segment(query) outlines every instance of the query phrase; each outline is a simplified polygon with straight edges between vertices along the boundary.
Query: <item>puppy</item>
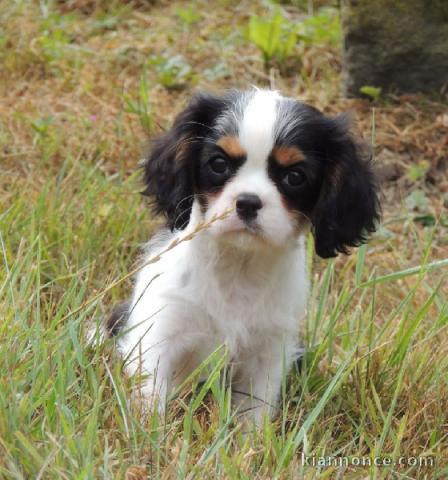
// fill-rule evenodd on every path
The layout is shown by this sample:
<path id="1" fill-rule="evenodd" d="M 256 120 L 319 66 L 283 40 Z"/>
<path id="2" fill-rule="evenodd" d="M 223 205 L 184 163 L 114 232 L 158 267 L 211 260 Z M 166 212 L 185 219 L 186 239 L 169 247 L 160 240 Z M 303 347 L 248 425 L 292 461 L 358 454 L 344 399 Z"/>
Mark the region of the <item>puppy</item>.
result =
<path id="1" fill-rule="evenodd" d="M 233 91 L 221 97 L 199 93 L 176 118 L 172 129 L 156 140 L 144 166 L 145 193 L 152 198 L 155 212 L 165 214 L 167 226 L 149 242 L 131 299 L 112 315 L 108 327 L 111 335 L 119 333 L 118 344 L 131 373 L 141 370 L 147 374 L 143 390 L 149 406 L 156 400 L 162 412 L 167 395 L 219 346 L 225 346 L 232 374 L 232 402 L 259 424 L 264 415 L 275 413 L 283 374 L 289 370 L 298 352 L 298 328 L 305 311 L 308 289 L 305 248 L 305 238 L 311 228 L 317 254 L 322 258 L 332 257 L 364 242 L 380 216 L 374 177 L 371 166 L 351 137 L 344 117 L 329 118 L 314 108 L 273 91 L 255 89 L 248 91 Z M 159 261 L 144 265 L 147 261 L 183 237 L 187 238 L 162 255 Z"/>

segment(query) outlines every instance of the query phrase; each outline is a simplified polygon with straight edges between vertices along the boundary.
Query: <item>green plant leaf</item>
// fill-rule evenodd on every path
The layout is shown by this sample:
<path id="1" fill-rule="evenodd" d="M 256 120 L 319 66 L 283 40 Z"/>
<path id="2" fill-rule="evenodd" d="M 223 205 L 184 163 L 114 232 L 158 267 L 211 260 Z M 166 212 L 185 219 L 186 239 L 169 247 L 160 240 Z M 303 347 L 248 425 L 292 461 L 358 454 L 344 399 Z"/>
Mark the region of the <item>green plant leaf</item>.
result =
<path id="1" fill-rule="evenodd" d="M 429 203 L 429 201 L 425 194 L 422 190 L 415 190 L 405 198 L 405 203 L 409 210 L 418 210 L 423 212 L 427 210 Z"/>
<path id="2" fill-rule="evenodd" d="M 373 100 L 376 101 L 378 100 L 381 94 L 382 89 L 380 87 L 368 86 L 364 86 L 360 88 L 360 92 L 369 97 Z"/>

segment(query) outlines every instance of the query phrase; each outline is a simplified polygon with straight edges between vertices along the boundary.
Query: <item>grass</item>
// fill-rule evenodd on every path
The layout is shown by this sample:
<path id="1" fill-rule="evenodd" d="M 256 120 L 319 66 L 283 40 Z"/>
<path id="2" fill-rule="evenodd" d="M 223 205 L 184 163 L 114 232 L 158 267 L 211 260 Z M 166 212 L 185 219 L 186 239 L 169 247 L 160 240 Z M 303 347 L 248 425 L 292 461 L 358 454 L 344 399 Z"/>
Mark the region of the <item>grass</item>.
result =
<path id="1" fill-rule="evenodd" d="M 339 98 L 340 53 L 331 46 L 300 44 L 296 53 L 301 61 L 299 76 L 283 77 L 274 69 L 266 73 L 261 54 L 247 39 L 248 12 L 263 16 L 263 6 L 217 1 L 214 15 L 199 1 L 198 15 L 180 2 L 127 3 L 122 1 L 17 2 L 0 2 L 0 60 L 3 71 L 0 87 L 0 318 L 0 478 L 162 478 L 448 478 L 447 229 L 444 214 L 446 176 L 442 170 L 435 185 L 430 182 L 442 156 L 446 132 L 436 121 L 447 108 L 436 99 L 390 97 L 376 101 L 374 118 L 368 101 L 350 101 Z M 111 342 L 93 349 L 82 340 L 89 324 L 105 318 L 114 303 L 128 295 L 132 282 L 124 276 L 133 268 L 140 246 L 157 226 L 140 194 L 137 165 L 145 138 L 166 126 L 195 87 L 214 89 L 253 84 L 276 86 L 291 95 L 307 100 L 330 113 L 350 109 L 366 139 L 372 137 L 379 166 L 391 157 L 407 173 L 416 160 L 429 162 L 421 178 L 411 182 L 406 175 L 383 185 L 384 221 L 371 243 L 350 256 L 327 262 L 314 258 L 310 241 L 308 257 L 313 288 L 302 336 L 307 351 L 301 370 L 292 372 L 284 381 L 281 412 L 259 432 L 243 437 L 233 423 L 229 391 L 224 387 L 222 357 L 218 351 L 204 367 L 211 372 L 205 385 L 194 385 L 173 401 L 165 420 L 153 415 L 141 423 L 137 406 L 128 404 L 129 392 L 139 379 L 126 377 Z M 194 73 L 182 90 L 163 88 L 149 58 L 166 54 L 166 45 L 186 59 Z M 348 465 L 312 465 L 329 456 L 349 458 Z M 411 209 L 405 199 L 418 189 L 427 201 Z M 432 215 L 436 224 L 426 226 L 415 220 L 417 214 Z M 389 465 L 375 466 L 373 458 L 391 459 Z M 288 15 L 305 14 L 290 7 Z M 180 7 L 190 14 L 179 17 Z"/>

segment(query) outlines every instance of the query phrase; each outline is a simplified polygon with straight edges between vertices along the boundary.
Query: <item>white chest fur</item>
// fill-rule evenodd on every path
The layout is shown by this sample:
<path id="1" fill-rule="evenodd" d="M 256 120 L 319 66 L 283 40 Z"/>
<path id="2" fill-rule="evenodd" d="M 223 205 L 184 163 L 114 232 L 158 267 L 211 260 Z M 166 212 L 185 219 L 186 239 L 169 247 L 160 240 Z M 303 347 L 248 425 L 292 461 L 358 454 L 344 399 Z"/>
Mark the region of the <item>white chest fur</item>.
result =
<path id="1" fill-rule="evenodd" d="M 297 350 L 299 321 L 304 312 L 308 287 L 305 265 L 305 252 L 303 235 L 287 248 L 240 251 L 233 246 L 218 244 L 203 231 L 192 239 L 182 243 L 163 255 L 159 262 L 145 266 L 137 276 L 129 318 L 119 345 L 124 355 L 129 357 L 129 369 L 132 374 L 139 367 L 155 378 L 148 380 L 145 389 L 151 397 L 154 393 L 166 395 L 168 388 L 177 384 L 186 376 L 182 374 L 177 382 L 172 373 L 179 370 L 179 363 L 184 363 L 187 354 L 196 360 L 188 367 L 192 368 L 221 345 L 225 345 L 233 362 L 241 367 L 238 377 L 245 378 L 246 391 L 260 390 L 257 395 L 267 399 L 266 387 L 272 390 L 268 400 L 275 403 L 281 376 L 281 365 L 288 367 Z M 150 243 L 145 261 L 165 248 L 176 236 L 181 237 L 188 232 L 171 234 L 163 231 Z M 262 380 L 254 378 L 255 373 L 264 375 Z M 245 376 L 244 365 L 250 369 Z"/>

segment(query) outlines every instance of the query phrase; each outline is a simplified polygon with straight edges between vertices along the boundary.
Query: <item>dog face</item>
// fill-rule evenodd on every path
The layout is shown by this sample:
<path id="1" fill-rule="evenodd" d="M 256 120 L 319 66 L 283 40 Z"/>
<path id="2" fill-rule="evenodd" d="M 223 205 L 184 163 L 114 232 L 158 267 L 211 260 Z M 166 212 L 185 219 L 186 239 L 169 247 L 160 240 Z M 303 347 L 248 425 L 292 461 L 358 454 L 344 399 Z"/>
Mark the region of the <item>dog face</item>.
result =
<path id="1" fill-rule="evenodd" d="M 282 97 L 277 92 L 262 90 L 243 92 L 234 91 L 223 97 L 216 97 L 204 94 L 197 95 L 176 119 L 171 130 L 156 141 L 145 165 L 146 194 L 152 196 L 157 211 L 166 215 L 171 228 L 183 229 L 190 219 L 193 202 L 198 202 L 205 222 L 226 211 L 231 211 L 225 218 L 212 224 L 209 231 L 218 241 L 229 242 L 240 248 L 254 248 L 259 245 L 271 247 L 285 245 L 310 225 L 315 239 L 316 252 L 322 257 L 331 257 L 363 242 L 366 235 L 374 230 L 379 211 L 374 177 L 369 163 L 363 156 L 349 134 L 344 117 L 328 118 L 312 107 L 289 98 Z"/>

